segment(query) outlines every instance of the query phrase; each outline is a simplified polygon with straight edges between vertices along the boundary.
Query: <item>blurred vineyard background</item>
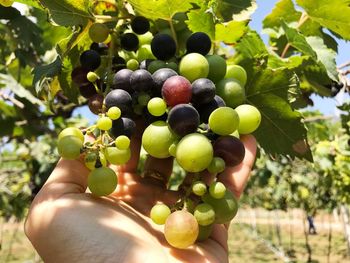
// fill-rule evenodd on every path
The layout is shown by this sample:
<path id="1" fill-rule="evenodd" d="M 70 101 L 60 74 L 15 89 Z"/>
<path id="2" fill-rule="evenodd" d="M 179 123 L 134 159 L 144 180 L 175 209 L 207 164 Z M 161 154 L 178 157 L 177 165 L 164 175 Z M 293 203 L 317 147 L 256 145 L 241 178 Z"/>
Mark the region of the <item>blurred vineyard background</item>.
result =
<path id="1" fill-rule="evenodd" d="M 334 100 L 330 101 L 331 92 L 322 93 L 329 100 L 314 96 L 315 107 L 303 110 L 314 162 L 267 155 L 261 150 L 251 177 L 241 201 L 241 209 L 231 225 L 229 238 L 230 262 L 350 262 L 350 218 L 349 214 L 350 194 L 350 105 L 343 98 L 348 96 L 345 92 L 346 85 L 341 92 L 342 102 L 336 110 Z M 32 84 L 33 78 L 31 74 L 32 69 L 53 60 L 55 53 L 52 51 L 63 35 L 72 33 L 66 28 L 53 26 L 47 22 L 47 14 L 41 8 L 26 8 L 18 3 L 14 8 L 6 9 L 0 6 L 0 192 L 0 262 L 41 262 L 40 258 L 24 235 L 23 222 L 31 202 L 53 169 L 57 161 L 56 139 L 59 131 L 68 126 L 84 127 L 94 118 L 85 110 L 87 101 L 80 101 L 78 106 L 67 99 L 59 89 L 56 77 L 49 83 L 41 83 L 44 87 L 38 93 Z M 276 1 L 272 1 L 265 5 L 260 0 L 262 7 L 270 12 Z M 333 106 L 331 116 L 324 108 L 323 99 Z M 309 220 L 314 222 L 316 233 L 309 232 Z M 266 14 L 261 14 L 252 22 L 260 24 Z M 181 170 L 174 169 L 175 177 L 183 176 Z M 50 84 L 53 88 L 50 94 L 44 91 Z M 350 64 L 344 65 L 345 72 Z"/>

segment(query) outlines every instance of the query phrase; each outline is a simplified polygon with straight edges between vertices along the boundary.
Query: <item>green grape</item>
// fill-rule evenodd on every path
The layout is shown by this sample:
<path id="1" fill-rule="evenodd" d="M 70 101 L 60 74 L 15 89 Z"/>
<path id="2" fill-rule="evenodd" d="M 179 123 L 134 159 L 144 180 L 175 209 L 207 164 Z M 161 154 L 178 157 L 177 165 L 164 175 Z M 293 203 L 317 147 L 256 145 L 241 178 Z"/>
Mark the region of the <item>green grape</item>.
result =
<path id="1" fill-rule="evenodd" d="M 150 99 L 147 105 L 147 108 L 150 113 L 154 116 L 162 116 L 166 111 L 167 106 L 165 101 L 161 98 L 157 97 Z"/>
<path id="2" fill-rule="evenodd" d="M 165 68 L 169 68 L 175 70 L 173 71 L 178 72 L 178 64 L 175 62 L 168 62 L 167 64 L 166 62 Z"/>
<path id="3" fill-rule="evenodd" d="M 112 120 L 116 120 L 120 118 L 121 114 L 121 110 L 118 107 L 114 106 L 110 108 L 109 108 L 107 112 L 107 116 Z"/>
<path id="4" fill-rule="evenodd" d="M 77 159 L 80 155 L 80 151 L 83 145 L 82 141 L 77 137 L 73 135 L 68 135 L 58 140 L 58 146 L 57 146 L 60 156 L 65 159 Z"/>
<path id="5" fill-rule="evenodd" d="M 108 117 L 104 116 L 102 117 L 98 120 L 96 124 L 98 129 L 106 131 L 107 130 L 111 129 L 112 127 L 112 120 Z"/>
<path id="6" fill-rule="evenodd" d="M 130 158 L 131 157 L 131 153 L 130 148 L 123 150 L 116 147 L 107 147 L 104 152 L 107 160 L 108 160 L 109 163 L 117 165 L 121 165 L 126 163 Z"/>
<path id="7" fill-rule="evenodd" d="M 215 223 L 218 224 L 222 224 L 227 223 L 234 218 L 234 217 L 237 213 L 238 209 L 238 204 L 236 199 L 233 195 L 229 190 L 226 190 L 225 195 L 223 198 L 219 199 L 214 198 L 208 193 L 202 196 L 203 203 L 204 202 L 209 204 L 214 208 L 215 214 Z"/>
<path id="8" fill-rule="evenodd" d="M 169 128 L 166 122 L 162 121 L 156 121 L 148 126 L 145 130 L 142 136 L 142 145 L 146 152 L 152 156 L 158 158 L 166 158 L 170 156 L 169 147 L 175 142 L 176 138 Z"/>
<path id="9" fill-rule="evenodd" d="M 68 127 L 61 131 L 58 136 L 58 140 L 59 140 L 66 136 L 74 136 L 80 139 L 83 144 L 84 140 L 84 136 L 80 129 L 73 127 Z"/>
<path id="10" fill-rule="evenodd" d="M 228 79 L 223 79 L 217 83 L 216 87 L 217 95 L 219 95 L 225 102 L 228 107 L 234 108 L 241 104 L 243 104 L 245 100 L 245 91 L 241 84 L 236 79 L 230 78 L 226 78 Z"/>
<path id="11" fill-rule="evenodd" d="M 171 212 L 168 206 L 164 204 L 157 204 L 153 206 L 150 213 L 150 217 L 155 224 L 161 225 L 165 224 L 166 220 L 171 213 Z"/>
<path id="12" fill-rule="evenodd" d="M 101 150 L 99 153 L 99 160 L 102 166 L 105 167 L 107 166 L 107 161 L 106 156 Z"/>
<path id="13" fill-rule="evenodd" d="M 118 136 L 115 140 L 115 144 L 118 149 L 123 150 L 127 150 L 130 146 L 130 140 L 127 136 L 123 135 Z"/>
<path id="14" fill-rule="evenodd" d="M 177 211 L 169 215 L 165 223 L 164 231 L 164 235 L 168 243 L 174 247 L 183 249 L 193 245 L 196 240 L 198 236 L 198 230 L 199 232 L 198 224 L 194 216 L 190 213 L 184 210 L 180 210 L 182 211 Z"/>
<path id="15" fill-rule="evenodd" d="M 209 187 L 209 192 L 212 197 L 216 199 L 220 199 L 224 197 L 226 192 L 226 188 L 224 184 L 220 182 L 213 182 Z"/>
<path id="16" fill-rule="evenodd" d="M 92 82 L 92 83 L 96 81 L 98 78 L 99 80 L 99 76 L 94 72 L 88 72 L 87 77 L 88 81 Z"/>
<path id="17" fill-rule="evenodd" d="M 194 216 L 196 219 L 199 225 L 205 226 L 208 225 L 212 224 L 215 220 L 215 212 L 213 208 L 210 204 L 204 203 L 200 203 L 202 204 L 197 205 L 194 211 Z"/>
<path id="18" fill-rule="evenodd" d="M 198 172 L 202 171 L 208 167 L 212 160 L 213 156 L 213 148 L 211 143 L 204 135 L 196 133 L 192 133 L 185 136 L 181 139 L 177 146 L 176 154 L 176 158 L 179 165 L 185 170 L 189 172 Z"/>
<path id="19" fill-rule="evenodd" d="M 205 226 L 199 225 L 199 233 L 197 239 L 197 241 L 203 241 L 207 239 L 208 239 L 212 232 L 213 228 L 213 224 L 209 224 L 211 225 L 207 225 Z"/>
<path id="20" fill-rule="evenodd" d="M 203 196 L 207 191 L 207 187 L 205 183 L 201 181 L 195 181 L 192 185 L 192 192 L 198 196 Z"/>
<path id="21" fill-rule="evenodd" d="M 96 153 L 92 152 L 90 152 L 86 154 L 84 158 L 84 163 L 86 167 L 90 170 L 91 170 L 95 169 L 95 165 L 96 163 L 97 157 Z"/>
<path id="22" fill-rule="evenodd" d="M 151 47 L 149 44 L 145 44 L 140 47 L 139 48 L 136 53 L 136 57 L 139 62 L 140 62 L 147 59 L 156 59 L 152 52 Z"/>
<path id="23" fill-rule="evenodd" d="M 152 74 L 159 69 L 167 67 L 166 66 L 166 62 L 165 62 L 161 60 L 155 60 L 151 62 L 148 66 L 147 70 Z"/>
<path id="24" fill-rule="evenodd" d="M 94 42 L 99 43 L 106 41 L 109 35 L 109 29 L 105 24 L 97 23 L 93 23 L 89 29 L 89 35 L 90 39 Z"/>
<path id="25" fill-rule="evenodd" d="M 209 126 L 211 130 L 215 133 L 219 135 L 228 135 L 234 132 L 238 128 L 240 119 L 239 120 L 239 116 L 235 110 L 229 107 L 219 107 L 210 114 L 209 119 Z"/>
<path id="26" fill-rule="evenodd" d="M 101 167 L 95 169 L 91 171 L 88 177 L 88 186 L 92 194 L 96 196 L 106 196 L 110 194 L 115 190 L 117 186 L 118 180 L 116 173 L 111 169 L 107 167 Z"/>
<path id="27" fill-rule="evenodd" d="M 141 93 L 139 94 L 137 100 L 138 98 L 138 103 L 142 106 L 146 106 L 150 100 L 151 98 L 149 94 L 143 92 L 139 92 Z"/>
<path id="28" fill-rule="evenodd" d="M 175 157 L 176 155 L 177 143 L 172 143 L 169 148 L 169 152 L 171 156 Z"/>
<path id="29" fill-rule="evenodd" d="M 133 71 L 137 70 L 139 67 L 139 62 L 135 59 L 132 59 L 128 60 L 126 65 L 128 69 L 132 70 Z"/>
<path id="30" fill-rule="evenodd" d="M 227 65 L 226 66 L 226 61 L 222 56 L 216 55 L 207 55 L 206 58 L 209 64 L 209 73 L 207 78 L 211 80 L 215 83 L 224 78 L 224 77 L 226 73 L 226 69 Z"/>
<path id="31" fill-rule="evenodd" d="M 244 68 L 238 65 L 229 65 L 228 64 L 226 73 L 225 78 L 233 78 L 239 81 L 243 87 L 246 85 L 247 79 L 247 74 Z"/>
<path id="32" fill-rule="evenodd" d="M 144 45 L 150 44 L 153 38 L 153 34 L 151 32 L 147 32 L 141 35 L 137 35 L 139 39 L 139 45 L 140 47 Z"/>
<path id="33" fill-rule="evenodd" d="M 205 78 L 208 76 L 209 70 L 209 64 L 207 60 L 203 55 L 196 53 L 191 53 L 186 55 L 185 55 L 180 62 L 179 66 L 179 70 L 180 74 L 181 75 L 185 77 L 191 82 L 192 82 L 197 79 L 201 78 Z"/>
<path id="34" fill-rule="evenodd" d="M 240 134 L 249 134 L 255 131 L 259 126 L 261 122 L 261 115 L 259 111 L 256 107 L 246 104 L 244 104 L 237 107 L 236 110 L 239 116 L 240 120 L 238 130 Z"/>
<path id="35" fill-rule="evenodd" d="M 225 162 L 222 158 L 218 157 L 214 157 L 212 161 L 208 167 L 209 168 L 207 168 L 210 173 L 215 174 L 223 172 L 225 168 Z"/>

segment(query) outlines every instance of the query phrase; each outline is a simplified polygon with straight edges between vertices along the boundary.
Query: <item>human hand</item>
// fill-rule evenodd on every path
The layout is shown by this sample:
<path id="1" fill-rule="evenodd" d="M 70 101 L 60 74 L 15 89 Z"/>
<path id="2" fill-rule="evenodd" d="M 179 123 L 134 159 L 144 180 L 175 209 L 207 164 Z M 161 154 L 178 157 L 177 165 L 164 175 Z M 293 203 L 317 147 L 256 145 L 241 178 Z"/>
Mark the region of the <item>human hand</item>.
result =
<path id="1" fill-rule="evenodd" d="M 32 203 L 25 225 L 25 232 L 39 254 L 45 262 L 145 262 L 218 262 L 222 263 L 228 261 L 227 233 L 227 225 L 215 225 L 212 234 L 209 239 L 203 242 L 199 242 L 187 249 L 182 250 L 171 247 L 164 238 L 163 226 L 155 225 L 149 217 L 149 213 L 153 205 L 158 201 L 168 204 L 173 204 L 179 198 L 178 193 L 164 189 L 163 185 L 158 181 L 151 178 L 141 178 L 136 172 L 140 149 L 140 138 L 134 138 L 131 145 L 132 153 L 131 160 L 124 166 L 114 167 L 118 173 L 118 186 L 115 192 L 108 197 L 98 198 L 86 192 L 87 186 L 87 178 L 89 171 L 80 160 L 60 160 L 56 167 L 45 184 Z M 246 149 L 245 158 L 241 164 L 233 168 L 228 168 L 217 177 L 239 198 L 249 177 L 250 171 L 255 160 L 256 144 L 254 137 L 249 135 L 241 137 Z M 151 158 L 146 161 L 145 168 L 155 170 L 166 177 L 170 176 L 172 169 L 172 159 L 166 159 L 160 160 Z"/>

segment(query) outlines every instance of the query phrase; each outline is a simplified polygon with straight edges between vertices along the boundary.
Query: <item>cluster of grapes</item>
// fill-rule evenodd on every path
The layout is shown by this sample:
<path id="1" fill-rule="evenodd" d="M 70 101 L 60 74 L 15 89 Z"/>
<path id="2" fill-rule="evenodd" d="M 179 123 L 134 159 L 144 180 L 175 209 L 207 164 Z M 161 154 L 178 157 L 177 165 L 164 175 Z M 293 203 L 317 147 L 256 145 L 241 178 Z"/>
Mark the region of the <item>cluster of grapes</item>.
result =
<path id="1" fill-rule="evenodd" d="M 80 65 L 72 71 L 72 79 L 78 85 L 82 96 L 88 99 L 88 104 L 91 111 L 99 116 L 98 123 L 84 130 L 88 134 L 93 134 L 95 139 L 84 143 L 83 133 L 78 128 L 67 128 L 59 134 L 58 151 L 63 158 L 77 159 L 83 151 L 86 166 L 91 170 L 88 180 L 88 186 L 93 195 L 100 196 L 108 195 L 114 191 L 117 185 L 117 176 L 113 170 L 107 167 L 109 163 L 118 165 L 126 163 L 130 157 L 130 139 L 135 131 L 137 118 L 143 118 L 147 125 L 142 135 L 142 146 L 147 153 L 156 158 L 167 158 L 172 156 L 185 171 L 194 175 L 191 184 L 186 190 L 184 196 L 170 208 L 166 204 L 158 203 L 151 210 L 150 217 L 157 224 L 165 224 L 164 234 L 167 241 L 174 247 L 185 248 L 191 245 L 197 240 L 203 240 L 209 237 L 214 224 L 228 223 L 237 213 L 238 205 L 234 195 L 220 182 L 216 180 L 208 186 L 201 179 L 201 172 L 206 170 L 213 174 L 220 174 L 227 167 L 235 166 L 242 162 L 245 154 L 245 148 L 239 138 L 240 134 L 250 134 L 258 128 L 261 120 L 260 112 L 254 106 L 245 104 L 245 86 L 247 79 L 246 71 L 238 65 L 228 65 L 222 56 L 209 54 L 212 44 L 208 35 L 202 32 L 196 32 L 188 36 L 184 44 L 173 38 L 176 27 L 172 29 L 173 36 L 167 33 L 150 33 L 151 25 L 147 19 L 141 16 L 135 16 L 122 32 L 112 31 L 106 24 L 96 23 L 91 26 L 89 33 L 93 43 L 89 50 L 83 52 L 80 57 Z M 101 67 L 103 59 L 107 59 L 108 69 Z M 184 19 L 187 14 L 178 14 L 177 17 Z M 179 30 L 185 30 L 180 22 Z"/>

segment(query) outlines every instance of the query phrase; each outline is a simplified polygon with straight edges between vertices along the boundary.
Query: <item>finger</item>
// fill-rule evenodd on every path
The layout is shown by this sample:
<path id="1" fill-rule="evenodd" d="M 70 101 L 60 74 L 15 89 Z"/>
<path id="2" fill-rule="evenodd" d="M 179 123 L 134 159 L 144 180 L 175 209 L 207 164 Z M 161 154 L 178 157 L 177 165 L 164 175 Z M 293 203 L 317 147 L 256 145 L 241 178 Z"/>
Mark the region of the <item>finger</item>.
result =
<path id="1" fill-rule="evenodd" d="M 235 195 L 238 199 L 242 193 L 249 178 L 251 170 L 254 164 L 255 160 L 257 146 L 255 137 L 251 135 L 246 135 L 241 137 L 241 141 L 243 142 L 245 149 L 245 156 L 243 160 L 239 165 L 225 169 L 225 171 L 217 176 L 218 180 L 224 183 Z"/>
<path id="2" fill-rule="evenodd" d="M 59 197 L 67 194 L 84 193 L 87 187 L 87 179 L 89 172 L 88 168 L 84 164 L 82 160 L 72 160 L 60 159 L 55 168 L 42 188 L 38 195 L 44 195 L 46 199 L 55 199 Z"/>

